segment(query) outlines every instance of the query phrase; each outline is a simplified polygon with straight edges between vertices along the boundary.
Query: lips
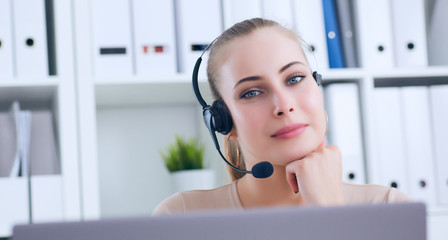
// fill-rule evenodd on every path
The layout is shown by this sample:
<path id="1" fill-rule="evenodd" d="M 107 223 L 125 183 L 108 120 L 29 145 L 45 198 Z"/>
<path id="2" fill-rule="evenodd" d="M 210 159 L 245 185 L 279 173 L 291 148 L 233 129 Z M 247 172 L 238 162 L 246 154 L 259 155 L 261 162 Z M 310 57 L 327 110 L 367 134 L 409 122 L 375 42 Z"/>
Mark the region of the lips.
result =
<path id="1" fill-rule="evenodd" d="M 273 134 L 271 137 L 276 138 L 283 139 L 287 139 L 295 137 L 300 135 L 306 130 L 307 124 L 299 123 L 295 124 L 293 124 L 282 128 Z"/>

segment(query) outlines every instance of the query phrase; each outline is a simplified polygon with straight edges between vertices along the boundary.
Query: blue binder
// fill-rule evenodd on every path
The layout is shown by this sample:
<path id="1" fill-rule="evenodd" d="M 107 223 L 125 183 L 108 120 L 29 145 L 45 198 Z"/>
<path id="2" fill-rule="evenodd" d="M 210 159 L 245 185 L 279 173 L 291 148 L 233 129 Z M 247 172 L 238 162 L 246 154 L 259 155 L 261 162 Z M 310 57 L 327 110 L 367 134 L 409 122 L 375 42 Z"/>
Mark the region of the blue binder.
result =
<path id="1" fill-rule="evenodd" d="M 329 63 L 330 68 L 344 68 L 345 66 L 342 45 L 340 34 L 338 21 L 336 8 L 334 0 L 322 0 L 323 6 L 325 27 L 326 31 L 327 47 L 328 51 Z"/>

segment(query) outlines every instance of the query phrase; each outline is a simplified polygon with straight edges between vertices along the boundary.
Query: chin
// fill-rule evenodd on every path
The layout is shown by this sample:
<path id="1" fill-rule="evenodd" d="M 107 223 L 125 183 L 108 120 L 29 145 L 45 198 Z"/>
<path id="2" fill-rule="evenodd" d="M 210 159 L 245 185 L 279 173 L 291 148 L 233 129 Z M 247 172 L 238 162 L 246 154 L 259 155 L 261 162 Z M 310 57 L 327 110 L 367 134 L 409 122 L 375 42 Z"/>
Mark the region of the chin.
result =
<path id="1" fill-rule="evenodd" d="M 283 164 L 285 165 L 291 162 L 301 159 L 305 157 L 316 150 L 320 143 L 319 141 L 311 141 L 309 140 L 304 143 L 305 142 L 294 142 L 290 145 L 285 147 L 279 151 L 277 151 L 278 161 L 279 164 Z M 302 147 L 297 147 L 297 146 L 301 146 Z"/>

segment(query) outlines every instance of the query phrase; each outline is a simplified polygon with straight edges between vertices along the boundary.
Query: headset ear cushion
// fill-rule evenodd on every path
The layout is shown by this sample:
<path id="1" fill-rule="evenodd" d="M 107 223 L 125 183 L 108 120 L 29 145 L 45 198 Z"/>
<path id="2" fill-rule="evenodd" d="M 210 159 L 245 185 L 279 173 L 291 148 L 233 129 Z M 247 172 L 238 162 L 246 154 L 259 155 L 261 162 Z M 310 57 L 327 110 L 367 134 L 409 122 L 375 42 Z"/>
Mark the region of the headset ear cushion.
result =
<path id="1" fill-rule="evenodd" d="M 316 71 L 314 71 L 313 74 L 312 74 L 318 86 L 320 86 L 322 79 L 322 75 L 320 74 Z"/>
<path id="2" fill-rule="evenodd" d="M 220 133 L 224 135 L 228 134 L 232 129 L 233 127 L 233 123 L 232 118 L 228 109 L 224 102 L 221 100 L 217 100 L 213 102 L 212 106 L 214 114 L 214 126 L 216 130 Z"/>

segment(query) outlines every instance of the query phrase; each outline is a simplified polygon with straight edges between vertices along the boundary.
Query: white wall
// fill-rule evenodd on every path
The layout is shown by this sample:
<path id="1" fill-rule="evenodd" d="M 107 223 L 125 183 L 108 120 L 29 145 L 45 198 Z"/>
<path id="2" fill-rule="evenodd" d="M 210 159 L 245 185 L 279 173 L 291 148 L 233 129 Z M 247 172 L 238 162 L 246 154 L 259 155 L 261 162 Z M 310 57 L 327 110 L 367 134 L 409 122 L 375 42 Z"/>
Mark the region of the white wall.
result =
<path id="1" fill-rule="evenodd" d="M 150 214 L 155 206 L 162 200 L 172 194 L 171 184 L 169 174 L 161 159 L 159 151 L 165 150 L 168 145 L 174 141 L 175 134 L 187 137 L 195 137 L 198 133 L 198 113 L 196 105 L 191 104 L 185 105 L 165 105 L 137 107 L 115 108 L 100 108 L 97 112 L 99 168 L 101 213 L 102 217 L 108 217 Z"/>

